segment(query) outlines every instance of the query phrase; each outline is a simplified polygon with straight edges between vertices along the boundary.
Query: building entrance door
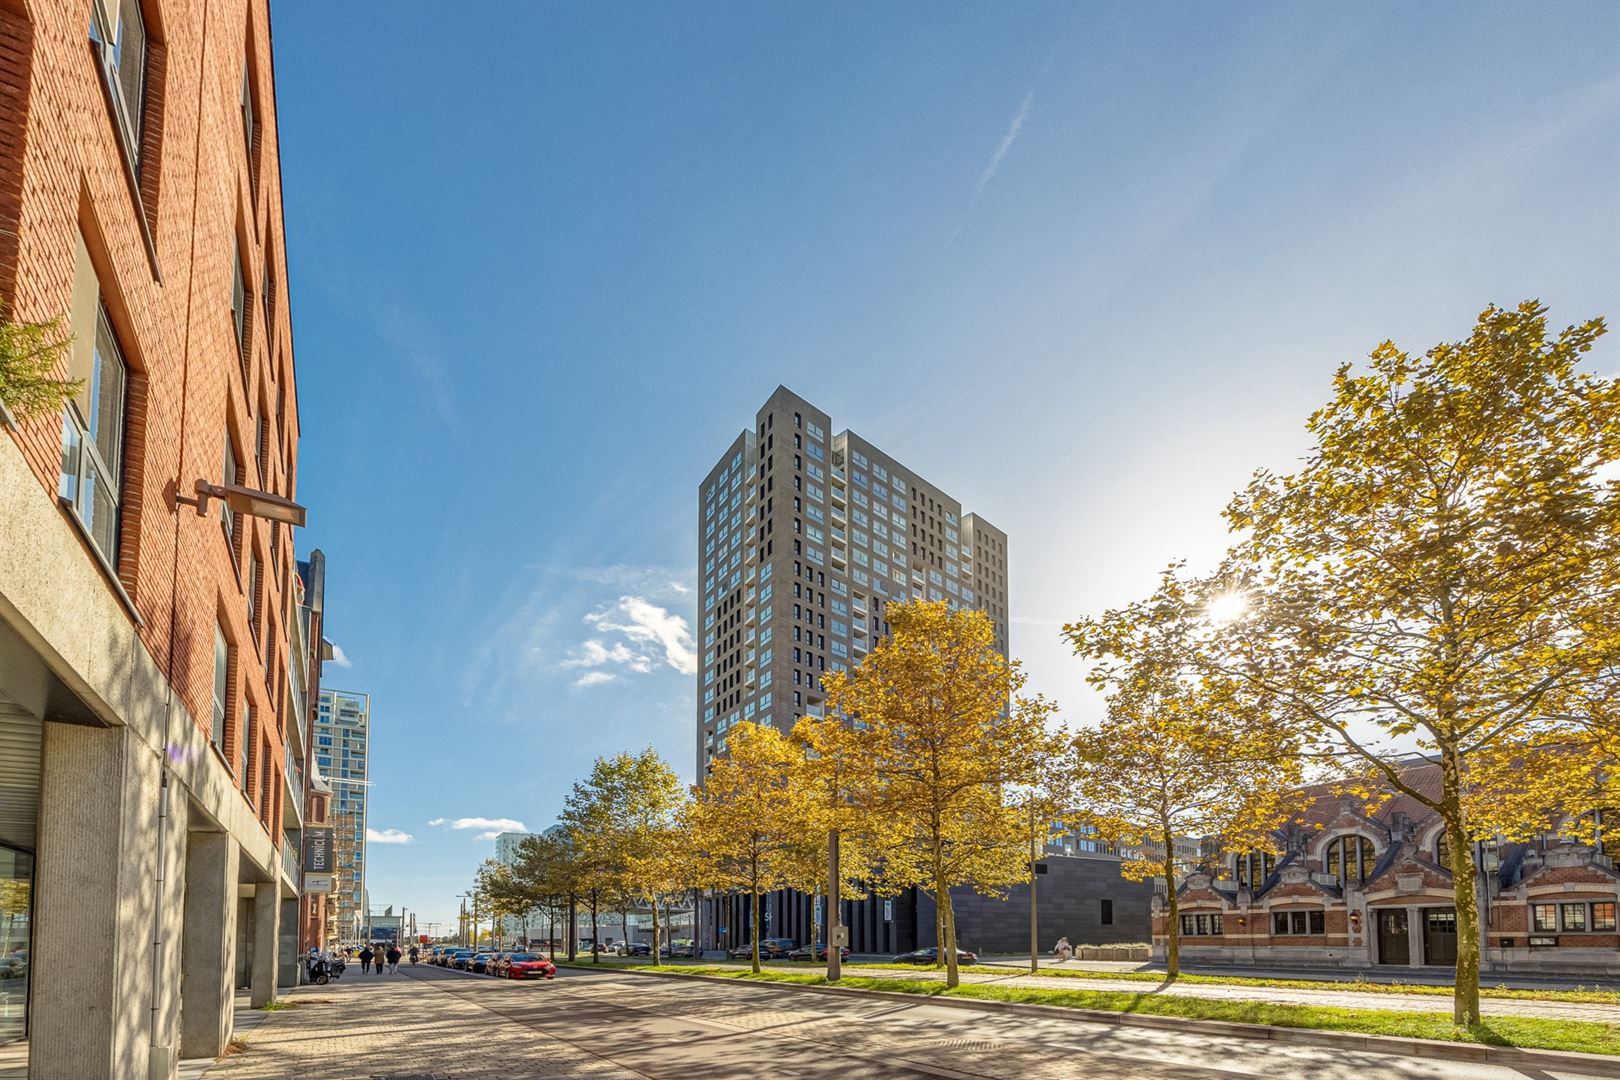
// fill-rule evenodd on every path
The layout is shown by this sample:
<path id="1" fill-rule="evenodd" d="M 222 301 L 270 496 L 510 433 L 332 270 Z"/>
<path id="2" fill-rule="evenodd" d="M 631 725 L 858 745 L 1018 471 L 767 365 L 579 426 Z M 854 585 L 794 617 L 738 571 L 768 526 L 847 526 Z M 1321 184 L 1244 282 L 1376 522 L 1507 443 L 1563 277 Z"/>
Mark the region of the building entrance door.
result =
<path id="1" fill-rule="evenodd" d="M 1457 950 L 1457 931 L 1455 910 L 1450 908 L 1440 909 L 1427 909 L 1424 913 L 1424 958 L 1427 965 L 1451 966 L 1456 964 Z"/>
<path id="2" fill-rule="evenodd" d="M 1378 963 L 1404 966 L 1410 963 L 1410 936 L 1408 930 L 1407 912 L 1403 909 L 1386 909 L 1377 911 Z"/>

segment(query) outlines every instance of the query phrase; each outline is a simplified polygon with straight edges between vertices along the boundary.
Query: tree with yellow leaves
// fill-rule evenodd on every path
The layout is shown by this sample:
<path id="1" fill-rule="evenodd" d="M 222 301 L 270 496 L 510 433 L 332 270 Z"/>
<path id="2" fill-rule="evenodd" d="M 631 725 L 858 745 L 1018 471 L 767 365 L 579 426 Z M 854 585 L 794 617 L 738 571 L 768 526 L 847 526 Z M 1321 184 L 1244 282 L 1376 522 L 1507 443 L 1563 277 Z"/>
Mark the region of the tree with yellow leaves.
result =
<path id="1" fill-rule="evenodd" d="M 1054 707 L 1042 697 L 1018 697 L 1027 679 L 1019 666 L 994 650 L 991 620 L 980 610 L 951 611 L 944 601 L 889 604 L 885 612 L 892 631 L 852 670 L 827 676 L 828 707 L 853 720 L 873 781 L 863 811 L 890 820 L 898 838 L 882 851 L 885 878 L 893 883 L 918 885 L 934 895 L 949 987 L 959 983 L 952 887 L 966 885 L 991 894 L 1025 879 L 1027 859 L 1020 813 L 1004 799 L 1004 789 L 1033 774 L 1039 763 L 1062 753 L 1062 741 L 1047 729 Z"/>
<path id="2" fill-rule="evenodd" d="M 1445 824 L 1457 919 L 1455 1023 L 1477 1025 L 1480 943 L 1472 840 L 1583 811 L 1577 803 L 1597 786 L 1603 731 L 1611 733 L 1620 626 L 1620 380 L 1583 373 L 1577 365 L 1606 327 L 1598 318 L 1550 335 L 1543 305 L 1529 300 L 1515 309 L 1486 308 L 1469 337 L 1413 356 L 1386 341 L 1362 371 L 1339 368 L 1332 398 L 1307 424 L 1316 441 L 1299 470 L 1284 477 L 1261 471 L 1225 512 L 1231 527 L 1243 534 L 1225 569 L 1226 585 L 1247 598 L 1248 613 L 1226 628 L 1222 664 L 1331 748 L 1361 760 L 1390 786 L 1438 814 Z M 1403 779 L 1397 752 L 1415 745 L 1439 760 L 1440 794 L 1416 790 Z"/>
<path id="3" fill-rule="evenodd" d="M 1122 877 L 1138 882 L 1158 877 L 1166 882 L 1166 964 L 1170 978 L 1179 975 L 1178 840 L 1221 849 L 1267 850 L 1274 844 L 1269 834 L 1285 821 L 1302 776 L 1298 737 L 1239 691 L 1242 683 L 1199 670 L 1198 659 L 1210 636 L 1198 594 L 1181 583 L 1173 566 L 1150 599 L 1066 626 L 1063 631 L 1079 655 L 1094 662 L 1087 681 L 1108 694 L 1106 717 L 1100 727 L 1081 731 L 1073 741 L 1074 782 L 1083 806 L 1075 818 L 1120 848 Z"/>
<path id="4" fill-rule="evenodd" d="M 726 734 L 723 750 L 686 813 L 691 848 L 697 853 L 695 876 L 703 886 L 749 894 L 752 969 L 759 972 L 760 896 L 777 888 L 806 885 L 802 869 L 814 860 L 813 848 L 820 843 L 803 799 L 790 778 L 803 759 L 803 751 L 773 726 L 744 722 L 733 726 Z"/>

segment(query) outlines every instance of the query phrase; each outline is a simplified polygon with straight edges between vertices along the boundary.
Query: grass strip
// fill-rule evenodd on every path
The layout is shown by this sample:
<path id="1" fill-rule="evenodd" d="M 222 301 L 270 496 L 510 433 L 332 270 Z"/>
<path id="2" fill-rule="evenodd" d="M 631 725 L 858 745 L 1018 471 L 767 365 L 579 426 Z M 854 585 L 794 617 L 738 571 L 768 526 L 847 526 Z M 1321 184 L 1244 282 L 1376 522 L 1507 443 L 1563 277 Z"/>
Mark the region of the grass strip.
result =
<path id="1" fill-rule="evenodd" d="M 1450 998 L 1454 992 L 1452 986 L 1371 982 L 1363 980 L 1293 980 L 1240 976 L 1180 974 L 1174 982 L 1189 985 L 1212 985 L 1366 993 L 1423 995 Z M 1539 990 L 1481 987 L 1481 997 L 1508 1000 L 1531 1000 L 1587 1004 L 1620 1005 L 1620 993 L 1594 990 Z M 1087 970 L 1082 968 L 1041 968 L 1040 977 L 1100 979 L 1164 984 L 1167 976 L 1162 972 L 1124 972 Z M 1029 977 L 1028 969 L 1006 965 L 979 965 L 961 965 L 962 972 L 1010 977 Z M 846 968 L 873 970 L 918 971 L 918 965 L 882 963 L 845 964 Z M 940 972 L 944 968 L 927 968 Z"/>
<path id="2" fill-rule="evenodd" d="M 1513 1017 L 1491 1017 L 1472 1030 L 1454 1025 L 1449 1014 L 1355 1009 L 1340 1007 L 1224 1001 L 1142 992 L 1125 992 L 1001 986 L 971 982 L 949 990 L 941 980 L 846 976 L 835 985 L 847 989 L 885 991 L 925 996 L 1051 1005 L 1083 1009 L 1264 1025 L 1511 1047 L 1620 1056 L 1620 1024 Z M 671 974 L 716 976 L 741 981 L 829 986 L 826 976 L 782 970 L 766 970 L 757 975 L 746 969 L 696 965 L 671 965 Z M 589 962 L 563 965 L 590 969 Z"/>

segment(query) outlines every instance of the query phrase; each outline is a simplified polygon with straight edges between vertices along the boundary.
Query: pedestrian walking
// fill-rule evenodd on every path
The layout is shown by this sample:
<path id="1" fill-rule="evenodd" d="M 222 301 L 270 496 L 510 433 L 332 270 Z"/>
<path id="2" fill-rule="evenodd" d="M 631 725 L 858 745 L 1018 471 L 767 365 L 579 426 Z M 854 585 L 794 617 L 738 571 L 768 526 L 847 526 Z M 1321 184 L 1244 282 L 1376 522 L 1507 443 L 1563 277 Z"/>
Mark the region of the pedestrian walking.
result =
<path id="1" fill-rule="evenodd" d="M 386 955 L 384 947 L 380 942 L 373 946 L 374 955 L 375 971 L 378 975 L 385 972 L 385 965 Z"/>
<path id="2" fill-rule="evenodd" d="M 390 973 L 397 973 L 399 964 L 402 954 L 397 944 L 389 946 L 386 956 Z"/>
<path id="3" fill-rule="evenodd" d="M 362 948 L 359 954 L 363 973 L 369 973 L 374 954 L 369 945 Z"/>
<path id="4" fill-rule="evenodd" d="M 1054 948 L 1058 963 L 1063 963 L 1070 959 L 1073 951 L 1070 943 L 1066 936 L 1062 936 L 1058 940 Z"/>

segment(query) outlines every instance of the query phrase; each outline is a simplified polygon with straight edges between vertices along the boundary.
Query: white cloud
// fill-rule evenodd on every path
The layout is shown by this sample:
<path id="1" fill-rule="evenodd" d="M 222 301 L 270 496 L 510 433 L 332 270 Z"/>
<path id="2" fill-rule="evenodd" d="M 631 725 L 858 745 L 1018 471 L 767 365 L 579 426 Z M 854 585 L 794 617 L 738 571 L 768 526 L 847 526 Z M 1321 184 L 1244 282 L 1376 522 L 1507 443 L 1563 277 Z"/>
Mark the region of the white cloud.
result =
<path id="1" fill-rule="evenodd" d="M 586 672 L 576 679 L 573 685 L 582 688 L 587 688 L 615 681 L 618 676 L 613 673 L 599 670 Z"/>
<path id="2" fill-rule="evenodd" d="M 683 583 L 677 582 L 671 582 L 669 586 L 672 591 L 679 595 L 686 595 L 690 593 L 691 589 Z"/>
<path id="3" fill-rule="evenodd" d="M 353 664 L 340 645 L 330 642 L 327 643 L 331 645 L 333 655 L 329 662 L 338 667 L 346 669 L 352 668 Z"/>
<path id="4" fill-rule="evenodd" d="M 1017 114 L 1013 119 L 1007 131 L 981 176 L 975 190 L 975 196 L 981 193 L 996 175 L 1016 139 L 1032 105 L 1034 93 L 1032 89 L 1025 97 Z"/>
<path id="5" fill-rule="evenodd" d="M 519 820 L 506 818 L 464 817 L 454 819 L 436 818 L 427 823 L 434 826 L 448 825 L 451 829 L 460 831 L 477 830 L 477 838 L 481 840 L 492 840 L 503 832 L 528 832 L 527 827 Z"/>
<path id="6" fill-rule="evenodd" d="M 369 843 L 386 844 L 408 844 L 414 842 L 414 836 L 398 829 L 390 828 L 380 830 L 367 827 L 366 832 L 366 838 Z"/>
<path id="7" fill-rule="evenodd" d="M 565 668 L 578 667 L 592 668 L 613 665 L 628 667 L 632 671 L 645 674 L 653 671 L 654 659 L 631 649 L 622 642 L 615 642 L 610 648 L 594 638 L 583 643 L 574 655 L 562 661 L 561 666 Z"/>
<path id="8" fill-rule="evenodd" d="M 639 596 L 621 596 L 613 607 L 597 611 L 585 617 L 585 622 L 602 633 L 621 633 L 634 644 L 662 651 L 664 660 L 671 667 L 685 675 L 695 674 L 697 669 L 695 643 L 686 619 Z"/>

